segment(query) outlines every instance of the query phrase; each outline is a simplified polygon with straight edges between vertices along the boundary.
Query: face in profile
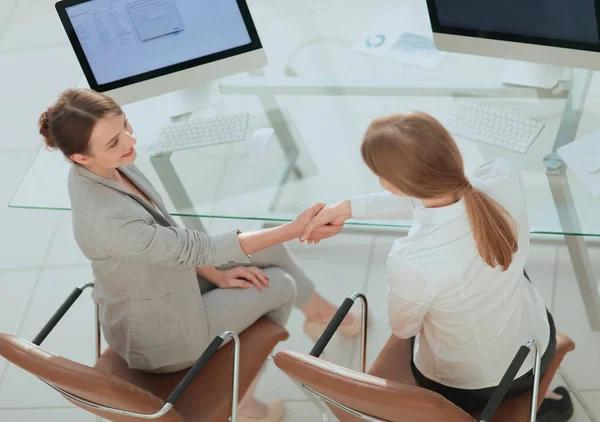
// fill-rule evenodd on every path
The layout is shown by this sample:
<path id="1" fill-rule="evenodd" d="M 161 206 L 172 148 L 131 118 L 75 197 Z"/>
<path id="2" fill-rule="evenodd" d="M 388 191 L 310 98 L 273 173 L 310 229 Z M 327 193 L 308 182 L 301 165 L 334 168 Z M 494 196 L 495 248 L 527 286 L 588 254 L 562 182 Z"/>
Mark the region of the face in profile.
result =
<path id="1" fill-rule="evenodd" d="M 86 154 L 73 154 L 71 157 L 72 160 L 93 170 L 105 170 L 118 168 L 119 166 L 131 164 L 135 161 L 136 153 L 134 146 L 137 142 L 133 135 L 133 129 L 131 125 L 124 115 L 104 117 L 96 123 L 92 132 L 88 146 L 88 150 Z"/>

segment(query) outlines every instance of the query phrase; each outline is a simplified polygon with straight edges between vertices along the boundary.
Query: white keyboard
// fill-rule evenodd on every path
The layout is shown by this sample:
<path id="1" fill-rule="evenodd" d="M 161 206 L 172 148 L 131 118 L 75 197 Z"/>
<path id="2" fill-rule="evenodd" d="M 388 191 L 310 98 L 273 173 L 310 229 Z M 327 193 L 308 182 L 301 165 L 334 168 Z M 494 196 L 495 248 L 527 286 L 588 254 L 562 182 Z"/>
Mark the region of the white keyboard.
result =
<path id="1" fill-rule="evenodd" d="M 447 128 L 452 134 L 481 142 L 518 153 L 525 153 L 546 125 L 534 120 L 502 112 L 467 101 L 458 101 L 456 107 L 453 111 Z"/>
<path id="2" fill-rule="evenodd" d="M 225 143 L 242 141 L 246 140 L 246 136 L 249 117 L 249 113 L 231 113 L 209 118 L 194 118 L 183 121 L 175 122 L 171 123 L 160 131 L 158 141 L 149 147 L 149 152 L 151 156 L 156 156 L 170 152 L 207 146 Z"/>

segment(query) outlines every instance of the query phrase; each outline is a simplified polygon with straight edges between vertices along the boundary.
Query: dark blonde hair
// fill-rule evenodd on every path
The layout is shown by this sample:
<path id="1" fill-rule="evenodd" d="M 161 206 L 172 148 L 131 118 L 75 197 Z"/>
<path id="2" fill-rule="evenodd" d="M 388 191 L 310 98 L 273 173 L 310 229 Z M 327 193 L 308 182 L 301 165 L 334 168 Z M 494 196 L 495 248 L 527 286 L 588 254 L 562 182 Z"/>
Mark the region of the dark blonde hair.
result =
<path id="1" fill-rule="evenodd" d="M 60 149 L 67 158 L 74 154 L 85 154 L 88 150 L 88 146 L 91 134 L 97 121 L 105 117 L 124 115 L 121 107 L 111 98 L 103 94 L 88 89 L 69 89 L 61 94 L 56 103 L 45 111 L 39 118 L 39 131 L 49 149 Z"/>
<path id="2" fill-rule="evenodd" d="M 409 196 L 421 199 L 431 199 L 454 194 L 457 200 L 463 197 L 480 257 L 491 267 L 499 266 L 504 270 L 508 269 L 518 248 L 514 221 L 505 209 L 486 194 L 472 187 L 465 175 L 462 157 L 454 140 L 450 134 L 438 120 L 423 112 L 412 112 L 404 114 L 396 114 L 374 120 L 366 131 L 361 148 L 364 161 L 375 174 L 384 179 Z"/>

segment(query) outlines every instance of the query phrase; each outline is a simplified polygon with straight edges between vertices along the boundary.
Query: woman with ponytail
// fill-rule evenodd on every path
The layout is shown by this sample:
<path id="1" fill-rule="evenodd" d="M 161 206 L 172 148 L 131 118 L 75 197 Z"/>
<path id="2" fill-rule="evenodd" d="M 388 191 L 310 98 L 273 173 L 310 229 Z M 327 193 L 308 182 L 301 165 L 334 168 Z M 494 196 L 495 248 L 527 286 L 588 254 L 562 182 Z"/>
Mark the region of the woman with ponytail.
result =
<path id="1" fill-rule="evenodd" d="M 556 350 L 556 334 L 552 318 L 535 288 L 527 279 L 524 270 L 529 244 L 529 229 L 524 187 L 519 171 L 508 160 L 496 159 L 486 162 L 467 179 L 459 149 L 449 132 L 433 117 L 420 111 L 377 118 L 366 130 L 361 149 L 363 159 L 387 192 L 353 198 L 324 208 L 306 228 L 300 241 L 317 242 L 340 230 L 346 219 L 387 219 L 410 220 L 414 222 L 407 237 L 396 240 L 388 257 L 387 268 L 388 298 L 388 320 L 393 334 L 387 346 L 410 340 L 413 373 L 419 385 L 437 392 L 467 411 L 483 408 L 521 345 L 532 339 L 538 340 L 541 346 L 543 372 L 548 366 Z M 560 387 L 543 403 L 537 418 L 544 421 L 566 421 L 572 415 L 572 405 L 566 389 Z M 532 388 L 534 356 L 530 354 L 513 383 L 508 395 L 519 394 Z M 386 373 L 376 373 L 391 364 L 376 361 L 371 372 L 386 378 Z"/>

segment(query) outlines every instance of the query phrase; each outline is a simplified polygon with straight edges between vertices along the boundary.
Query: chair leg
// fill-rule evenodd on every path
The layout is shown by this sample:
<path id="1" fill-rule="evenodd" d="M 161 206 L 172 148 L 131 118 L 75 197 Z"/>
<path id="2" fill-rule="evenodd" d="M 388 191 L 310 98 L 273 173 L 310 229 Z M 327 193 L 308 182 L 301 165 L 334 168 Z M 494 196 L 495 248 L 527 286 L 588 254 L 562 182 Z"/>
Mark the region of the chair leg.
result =
<path id="1" fill-rule="evenodd" d="M 366 297 L 360 293 L 355 293 L 350 297 L 345 299 L 344 303 L 340 307 L 309 354 L 312 356 L 319 357 L 346 315 L 357 299 L 360 299 L 362 305 L 361 326 L 359 369 L 361 373 L 366 373 L 366 367 L 367 334 L 368 316 L 368 303 Z M 328 422 L 328 408 L 321 398 L 317 397 L 302 384 L 292 379 L 292 380 L 309 400 L 314 403 L 321 412 L 321 418 L 323 422 Z"/>
<path id="2" fill-rule="evenodd" d="M 101 333 L 101 328 L 99 318 L 99 306 L 97 302 L 95 302 L 95 354 L 96 364 L 100 358 L 101 354 L 101 340 L 102 342 Z"/>
<path id="3" fill-rule="evenodd" d="M 225 340 L 230 337 L 234 344 L 233 348 L 234 356 L 233 364 L 232 387 L 232 404 L 231 415 L 228 422 L 237 422 L 238 418 L 239 392 L 239 384 L 240 362 L 240 341 L 238 336 L 233 332 L 227 331 L 220 336 Z"/>
<path id="4" fill-rule="evenodd" d="M 354 293 L 351 298 L 354 302 L 357 298 L 361 300 L 362 307 L 361 320 L 360 352 L 360 373 L 366 373 L 366 361 L 368 320 L 368 303 L 366 297 L 361 293 Z"/>
<path id="5" fill-rule="evenodd" d="M 541 355 L 539 342 L 536 340 L 532 340 L 527 344 L 531 347 L 533 347 L 535 354 L 535 358 L 533 372 L 534 370 L 534 376 L 531 407 L 530 418 L 531 422 L 535 422 L 538 408 L 537 404 L 538 402 L 539 385 L 540 381 L 541 359 Z"/>
<path id="6" fill-rule="evenodd" d="M 302 392 L 317 408 L 321 414 L 321 418 L 322 422 L 329 422 L 328 408 L 322 400 L 304 388 L 302 384 L 295 380 L 289 377 L 293 382 Z"/>
<path id="7" fill-rule="evenodd" d="M 327 412 L 327 408 L 325 404 L 321 400 L 311 393 L 304 388 L 302 384 L 292 378 L 287 378 L 291 380 L 302 393 L 304 395 L 318 408 L 321 413 L 321 418 L 322 422 L 329 422 L 329 418 Z M 273 353 L 268 356 L 268 360 L 272 362 L 274 361 L 275 354 Z"/>

